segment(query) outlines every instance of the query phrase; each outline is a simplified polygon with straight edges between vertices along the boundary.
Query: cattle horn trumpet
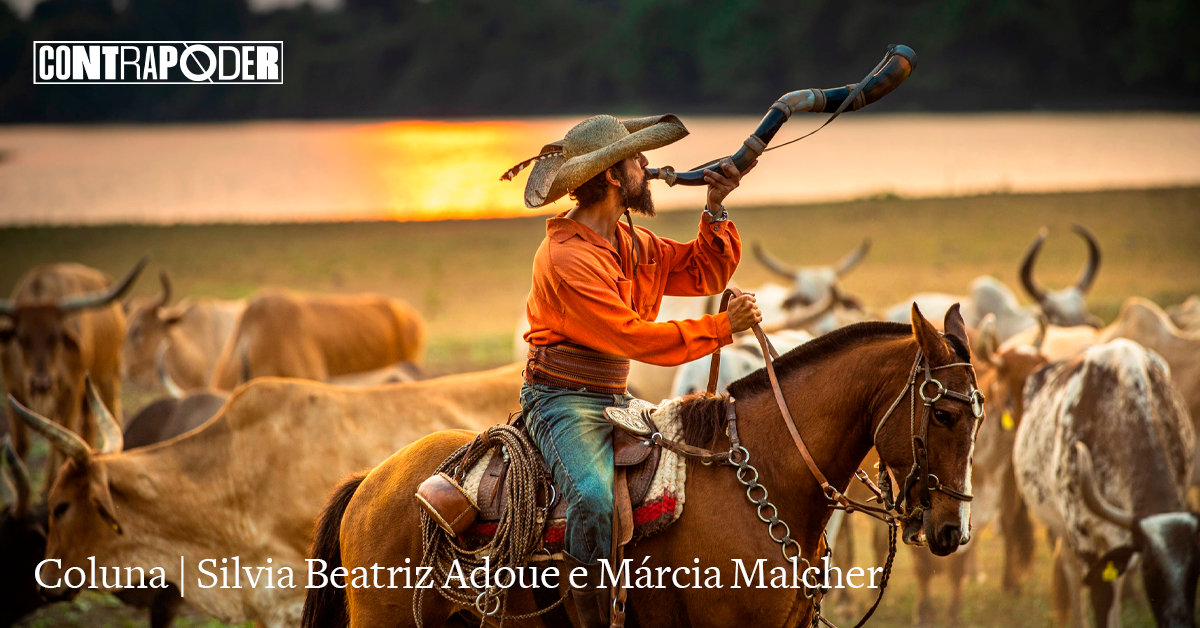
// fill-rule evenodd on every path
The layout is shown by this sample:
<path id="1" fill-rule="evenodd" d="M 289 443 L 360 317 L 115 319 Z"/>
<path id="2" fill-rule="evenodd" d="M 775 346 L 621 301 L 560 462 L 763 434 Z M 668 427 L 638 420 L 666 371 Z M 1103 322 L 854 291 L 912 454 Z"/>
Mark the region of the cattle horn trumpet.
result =
<path id="1" fill-rule="evenodd" d="M 102 441 L 99 453 L 105 455 L 119 453 L 123 448 L 123 435 L 120 425 L 104 403 L 91 379 L 89 373 L 85 378 L 86 395 Z"/>
<path id="2" fill-rule="evenodd" d="M 906 45 L 889 45 L 884 57 L 861 82 L 842 87 L 826 89 L 802 89 L 782 95 L 770 108 L 753 133 L 731 157 L 733 164 L 742 172 L 767 149 L 768 145 L 786 121 L 796 112 L 829 113 L 833 114 L 820 128 L 824 127 L 844 111 L 860 109 L 878 100 L 895 89 L 912 73 L 917 61 L 916 53 Z M 677 172 L 670 166 L 646 169 L 647 179 L 662 179 L 672 186 L 677 184 L 693 186 L 706 185 L 704 174 L 706 168 L 717 163 L 719 158 L 687 172 Z"/>
<path id="3" fill-rule="evenodd" d="M 93 292 L 65 297 L 59 300 L 58 307 L 64 312 L 70 312 L 93 308 L 102 307 L 121 297 L 129 290 L 148 262 L 147 258 L 143 257 L 121 280 L 111 285 L 107 290 L 100 292 Z"/>
<path id="4" fill-rule="evenodd" d="M 23 405 L 10 394 L 8 398 L 9 405 L 17 417 L 24 421 L 29 427 L 43 436 L 56 448 L 65 455 L 82 465 L 90 460 L 91 454 L 90 447 L 82 438 L 73 432 L 31 410 Z"/>
<path id="5" fill-rule="evenodd" d="M 1097 491 L 1092 460 L 1089 450 L 1083 442 L 1077 441 L 1075 445 L 1077 456 L 1078 469 L 1083 499 L 1088 508 L 1097 516 L 1111 523 L 1127 530 L 1133 530 L 1133 519 L 1132 515 L 1121 510 L 1106 501 Z"/>
<path id="6" fill-rule="evenodd" d="M 9 468 L 13 483 L 13 497 L 5 497 L 5 503 L 12 504 L 12 513 L 14 517 L 21 518 L 27 511 L 30 503 L 31 487 L 31 482 L 28 470 L 21 459 L 17 454 L 12 444 L 10 436 L 6 435 L 3 441 L 3 454 Z M 8 482 L 0 478 L 0 487 L 7 486 Z"/>

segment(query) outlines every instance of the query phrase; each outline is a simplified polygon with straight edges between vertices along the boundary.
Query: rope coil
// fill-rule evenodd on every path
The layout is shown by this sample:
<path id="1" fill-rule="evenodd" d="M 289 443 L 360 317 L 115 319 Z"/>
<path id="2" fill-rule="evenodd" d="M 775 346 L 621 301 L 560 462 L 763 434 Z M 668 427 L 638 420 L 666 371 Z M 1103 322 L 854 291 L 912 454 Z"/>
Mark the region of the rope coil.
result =
<path id="1" fill-rule="evenodd" d="M 446 458 L 436 471 L 460 477 L 497 447 L 502 447 L 509 461 L 502 487 L 509 505 L 503 512 L 494 535 L 488 543 L 474 550 L 461 547 L 455 538 L 440 528 L 425 511 L 421 510 L 422 543 L 423 555 L 421 568 L 430 567 L 434 583 L 447 583 L 455 560 L 469 587 L 465 589 L 434 586 L 439 594 L 452 603 L 474 609 L 486 617 L 498 618 L 500 626 L 507 619 L 525 619 L 545 613 L 561 604 L 566 596 L 550 607 L 529 614 L 514 616 L 507 616 L 507 588 L 499 586 L 495 573 L 506 566 L 515 572 L 525 566 L 530 556 L 541 547 L 550 499 L 545 500 L 547 507 L 538 507 L 539 496 L 548 497 L 552 488 L 536 446 L 524 431 L 509 425 L 498 425 L 490 428 Z M 486 566 L 489 570 L 490 589 L 476 589 L 470 586 L 468 573 Z M 414 616 L 417 626 L 422 626 L 423 589 L 419 589 L 414 599 Z"/>

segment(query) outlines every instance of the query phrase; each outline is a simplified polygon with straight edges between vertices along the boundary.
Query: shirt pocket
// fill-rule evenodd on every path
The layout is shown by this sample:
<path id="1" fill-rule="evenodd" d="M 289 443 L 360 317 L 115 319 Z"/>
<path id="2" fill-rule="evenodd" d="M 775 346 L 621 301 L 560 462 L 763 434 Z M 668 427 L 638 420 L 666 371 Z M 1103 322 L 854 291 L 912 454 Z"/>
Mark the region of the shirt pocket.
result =
<path id="1" fill-rule="evenodd" d="M 624 305 L 631 309 L 635 309 L 632 303 L 633 282 L 630 280 L 618 278 L 616 280 L 616 287 L 620 298 Z"/>
<path id="2" fill-rule="evenodd" d="M 652 320 L 648 315 L 657 301 L 661 291 L 659 286 L 658 263 L 652 262 L 639 265 L 636 281 L 636 296 L 639 302 L 634 309 L 643 320 Z"/>

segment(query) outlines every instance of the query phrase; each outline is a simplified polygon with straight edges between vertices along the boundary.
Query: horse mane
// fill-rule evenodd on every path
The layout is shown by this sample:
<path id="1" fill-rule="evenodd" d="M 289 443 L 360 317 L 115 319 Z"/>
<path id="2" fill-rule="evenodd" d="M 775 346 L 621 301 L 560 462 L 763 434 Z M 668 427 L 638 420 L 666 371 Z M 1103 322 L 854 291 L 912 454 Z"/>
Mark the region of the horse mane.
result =
<path id="1" fill-rule="evenodd" d="M 699 394 L 687 396 L 681 402 L 679 416 L 683 431 L 683 439 L 686 444 L 699 447 L 710 447 L 718 436 L 726 432 L 729 398 L 747 398 L 771 390 L 770 379 L 764 367 L 730 384 L 728 396 L 709 397 Z M 789 351 L 774 361 L 774 367 L 777 375 L 781 380 L 802 368 L 827 356 L 876 338 L 911 336 L 913 331 L 910 325 L 900 323 L 870 321 L 849 325 L 820 336 Z"/>

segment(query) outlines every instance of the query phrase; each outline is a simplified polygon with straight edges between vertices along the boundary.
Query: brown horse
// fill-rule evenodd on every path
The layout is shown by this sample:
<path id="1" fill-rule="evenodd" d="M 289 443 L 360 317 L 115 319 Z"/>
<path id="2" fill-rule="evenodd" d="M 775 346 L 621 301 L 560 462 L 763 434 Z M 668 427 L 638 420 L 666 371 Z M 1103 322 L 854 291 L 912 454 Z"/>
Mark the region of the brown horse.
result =
<path id="1" fill-rule="evenodd" d="M 919 349 L 932 368 L 969 361 L 969 346 L 957 305 L 946 314 L 944 337 L 913 306 L 912 325 L 872 322 L 848 326 L 800 346 L 776 360 L 776 369 L 787 405 L 818 467 L 838 490 L 844 490 L 874 441 L 884 462 L 902 476 L 914 463 L 908 384 Z M 664 588 L 630 588 L 628 610 L 631 626 L 730 626 L 753 618 L 756 625 L 807 626 L 814 608 L 802 588 L 748 588 L 734 560 L 740 558 L 747 573 L 763 558 L 764 582 L 790 568 L 730 467 L 688 463 L 687 507 L 670 529 L 625 549 L 632 568 L 668 569 L 686 576 L 673 584 L 670 573 L 663 580 Z M 417 566 L 422 561 L 421 512 L 412 494 L 445 458 L 476 435 L 466 431 L 440 431 L 402 449 L 365 476 L 351 479 L 335 491 L 317 528 L 312 557 L 351 571 L 377 566 Z M 818 544 L 832 509 L 790 437 L 765 372 L 761 370 L 729 386 L 736 403 L 739 435 L 774 503 L 806 559 L 819 567 Z M 412 626 L 415 588 L 358 588 L 346 577 L 347 588 L 322 587 L 308 590 L 303 626 Z M 948 399 L 933 406 L 927 433 L 928 468 L 949 491 L 970 492 L 970 463 L 978 421 L 969 404 Z M 930 495 L 931 507 L 904 531 L 906 543 L 924 536 L 934 554 L 948 555 L 969 539 L 969 503 L 938 490 Z M 729 398 L 687 398 L 682 414 L 685 441 L 695 446 L 728 447 L 725 419 Z M 441 626 L 461 610 L 433 591 L 424 591 L 421 625 Z M 966 395 L 976 387 L 973 371 L 962 365 L 933 372 L 945 389 Z M 536 610 L 537 604 L 529 590 L 512 589 L 507 606 L 510 615 Z M 719 568 L 721 588 L 694 588 L 697 569 Z M 923 482 L 918 482 L 907 496 L 914 502 Z M 916 403 L 918 427 L 923 406 Z M 893 404 L 897 410 L 883 422 Z M 541 625 L 537 618 L 524 625 Z"/>

